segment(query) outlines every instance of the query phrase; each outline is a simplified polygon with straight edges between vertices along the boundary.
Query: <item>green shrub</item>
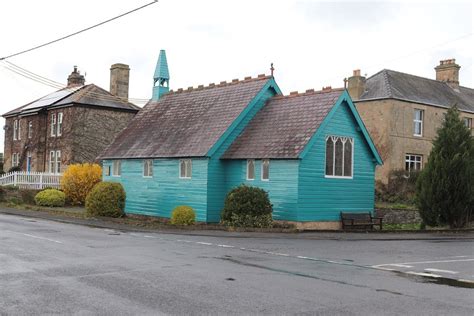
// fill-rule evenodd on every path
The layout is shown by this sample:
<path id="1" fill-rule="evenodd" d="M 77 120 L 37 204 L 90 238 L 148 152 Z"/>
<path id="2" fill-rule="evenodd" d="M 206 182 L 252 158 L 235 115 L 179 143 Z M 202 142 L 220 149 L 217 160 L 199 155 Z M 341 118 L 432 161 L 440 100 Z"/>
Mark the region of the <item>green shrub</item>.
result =
<path id="1" fill-rule="evenodd" d="M 227 195 L 221 216 L 223 224 L 230 226 L 244 227 L 270 227 L 272 224 L 272 206 L 267 192 L 259 188 L 242 185 L 231 190 Z"/>
<path id="2" fill-rule="evenodd" d="M 380 181 L 376 181 L 375 198 L 377 202 L 400 203 L 415 205 L 416 183 L 420 173 L 421 172 L 415 171 L 408 172 L 404 170 L 393 170 L 389 172 L 388 180 L 388 184 L 385 184 Z"/>
<path id="3" fill-rule="evenodd" d="M 86 202 L 86 212 L 87 216 L 121 217 L 125 215 L 124 211 L 126 194 L 121 184 L 114 182 L 98 182 L 93 188 L 91 192 L 87 195 Z"/>
<path id="4" fill-rule="evenodd" d="M 188 206 L 178 206 L 172 210 L 171 219 L 170 223 L 174 225 L 193 225 L 195 222 L 195 216 L 196 218 L 195 212 L 193 208 Z"/>
<path id="5" fill-rule="evenodd" d="M 56 189 L 46 189 L 48 190 L 39 191 L 41 192 L 37 193 L 34 199 L 37 205 L 44 206 L 57 207 L 64 206 L 65 202 L 65 194 L 62 192 Z"/>

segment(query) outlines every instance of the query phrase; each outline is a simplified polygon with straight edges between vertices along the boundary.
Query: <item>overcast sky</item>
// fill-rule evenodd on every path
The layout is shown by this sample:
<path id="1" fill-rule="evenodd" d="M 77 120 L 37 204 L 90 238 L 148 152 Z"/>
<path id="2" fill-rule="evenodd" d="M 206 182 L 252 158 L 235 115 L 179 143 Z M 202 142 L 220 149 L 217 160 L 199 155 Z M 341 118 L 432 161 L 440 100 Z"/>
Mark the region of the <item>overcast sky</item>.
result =
<path id="1" fill-rule="evenodd" d="M 362 73 L 369 76 L 385 68 L 431 78 L 435 76 L 434 68 L 441 59 L 455 58 L 460 67 L 460 84 L 472 88 L 474 51 L 473 22 L 474 8 L 471 1 L 391 1 L 357 1 L 225 0 L 161 0 L 147 8 L 97 28 L 43 48 L 9 59 L 13 63 L 40 75 L 65 84 L 74 64 L 86 77 L 86 83 L 94 83 L 108 90 L 110 65 L 118 62 L 130 65 L 130 98 L 147 99 L 151 97 L 154 70 L 160 49 L 166 49 L 171 79 L 170 88 L 175 89 L 269 73 L 270 63 L 274 63 L 276 80 L 283 92 L 302 91 L 311 88 L 320 89 L 324 86 L 343 87 L 343 78 L 351 75 L 353 69 L 360 68 Z M 25 0 L 21 1 L 3 1 L 0 13 L 0 57 L 61 37 L 152 1 L 148 0 L 78 1 Z M 51 92 L 57 89 L 11 73 L 0 61 L 0 111 L 4 113 Z M 3 129 L 0 146 L 3 151 Z"/>

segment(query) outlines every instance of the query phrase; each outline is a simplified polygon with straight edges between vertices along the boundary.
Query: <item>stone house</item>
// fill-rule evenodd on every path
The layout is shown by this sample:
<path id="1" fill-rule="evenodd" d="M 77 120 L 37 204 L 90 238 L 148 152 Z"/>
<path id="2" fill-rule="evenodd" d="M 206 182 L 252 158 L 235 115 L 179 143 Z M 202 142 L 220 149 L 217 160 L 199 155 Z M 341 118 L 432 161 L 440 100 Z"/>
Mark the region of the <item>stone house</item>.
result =
<path id="1" fill-rule="evenodd" d="M 376 179 L 388 184 L 391 170 L 397 170 L 421 170 L 428 159 L 432 146 L 432 142 L 448 108 L 454 105 L 457 106 L 466 125 L 472 129 L 474 117 L 474 89 L 461 86 L 459 82 L 459 72 L 460 66 L 456 64 L 454 59 L 440 61 L 436 69 L 436 80 L 385 69 L 368 78 L 361 76 L 359 70 L 355 70 L 352 77 L 348 78 L 348 90 L 385 164 L 377 168 Z"/>
<path id="2" fill-rule="evenodd" d="M 4 114 L 5 121 L 4 164 L 4 170 L 7 171 L 13 167 L 18 167 L 23 171 L 57 173 L 62 173 L 68 165 L 72 163 L 95 162 L 98 155 L 112 142 L 115 137 L 129 122 L 140 109 L 128 101 L 129 67 L 123 64 L 114 64 L 111 68 L 110 92 L 92 84 L 85 85 L 85 77 L 78 72 L 76 66 L 68 78 L 66 87 Z"/>
<path id="3" fill-rule="evenodd" d="M 262 75 L 213 84 L 168 91 L 169 74 L 165 55 L 163 50 L 156 66 L 152 99 L 117 137 L 102 155 L 104 180 L 120 182 L 127 192 L 125 211 L 129 213 L 168 217 L 177 205 L 189 205 L 195 209 L 198 222 L 219 222 L 226 194 L 233 188 L 242 184 L 259 187 L 267 191 L 273 206 L 273 219 L 296 222 L 299 227 L 330 229 L 340 228 L 340 211 L 365 212 L 374 210 L 374 183 L 375 167 L 382 162 L 346 90 L 326 88 L 321 91 L 308 90 L 304 93 L 293 93 L 283 96 L 273 76 Z"/>

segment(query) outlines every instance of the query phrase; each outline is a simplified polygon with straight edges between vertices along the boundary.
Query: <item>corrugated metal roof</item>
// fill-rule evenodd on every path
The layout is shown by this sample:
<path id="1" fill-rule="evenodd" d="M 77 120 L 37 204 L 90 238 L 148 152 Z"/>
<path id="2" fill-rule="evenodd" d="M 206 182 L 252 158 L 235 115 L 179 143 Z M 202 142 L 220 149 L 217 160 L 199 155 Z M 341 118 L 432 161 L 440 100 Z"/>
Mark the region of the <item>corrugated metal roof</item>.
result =
<path id="1" fill-rule="evenodd" d="M 300 154 L 343 92 L 343 89 L 334 89 L 330 91 L 310 92 L 302 94 L 286 96 L 277 96 L 269 100 L 262 110 L 258 113 L 241 134 L 222 157 L 224 159 L 245 159 L 252 158 L 259 159 L 264 158 L 287 159 L 293 159 L 298 158 Z"/>
<path id="2" fill-rule="evenodd" d="M 235 120 L 262 89 L 271 77 L 262 77 L 246 80 L 185 90 L 166 94 L 159 101 L 150 101 L 135 117 L 124 131 L 117 136 L 115 140 L 100 157 L 104 159 L 111 158 L 148 158 L 171 157 L 204 157 L 212 147 Z"/>

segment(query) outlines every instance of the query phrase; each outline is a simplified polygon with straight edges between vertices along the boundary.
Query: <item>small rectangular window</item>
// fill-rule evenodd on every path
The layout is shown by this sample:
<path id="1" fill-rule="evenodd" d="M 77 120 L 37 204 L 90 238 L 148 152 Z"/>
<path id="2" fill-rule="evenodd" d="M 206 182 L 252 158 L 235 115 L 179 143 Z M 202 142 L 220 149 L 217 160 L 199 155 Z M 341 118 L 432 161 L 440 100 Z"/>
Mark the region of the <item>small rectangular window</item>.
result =
<path id="1" fill-rule="evenodd" d="M 17 140 L 18 138 L 18 120 L 14 120 L 13 125 L 14 125 L 13 132 L 13 140 Z"/>
<path id="2" fill-rule="evenodd" d="M 57 114 L 57 133 L 56 133 L 58 137 L 62 135 L 63 112 L 62 114 L 62 112 Z"/>
<path id="3" fill-rule="evenodd" d="M 21 140 L 21 120 L 18 120 L 18 140 Z"/>
<path id="4" fill-rule="evenodd" d="M 51 115 L 51 137 L 55 137 L 56 135 L 56 114 L 54 113 L 52 114 Z"/>
<path id="5" fill-rule="evenodd" d="M 143 176 L 146 177 L 152 177 L 153 175 L 153 160 L 144 160 L 143 163 Z"/>
<path id="6" fill-rule="evenodd" d="M 49 169 L 49 173 L 54 173 L 55 167 L 54 169 L 55 161 L 55 151 L 50 151 Z"/>
<path id="7" fill-rule="evenodd" d="M 112 166 L 109 165 L 105 166 L 104 170 L 105 176 L 110 176 L 111 174 L 111 167 Z"/>
<path id="8" fill-rule="evenodd" d="M 415 109 L 414 112 L 414 121 L 413 119 L 414 125 L 414 136 L 422 136 L 423 134 L 423 123 L 424 111 L 419 109 Z"/>
<path id="9" fill-rule="evenodd" d="M 269 179 L 269 176 L 270 160 L 268 159 L 263 159 L 261 165 L 261 180 L 266 181 L 270 180 Z"/>
<path id="10" fill-rule="evenodd" d="M 55 164 L 55 173 L 60 174 L 61 172 L 61 151 L 56 151 L 56 155 L 55 159 L 56 157 Z"/>
<path id="11" fill-rule="evenodd" d="M 467 128 L 472 129 L 472 118 L 468 118 L 467 117 L 463 118 L 463 120 L 464 124 Z"/>
<path id="12" fill-rule="evenodd" d="M 422 168 L 422 157 L 421 155 L 411 154 L 406 154 L 405 161 L 405 170 L 409 172 L 414 171 L 420 171 Z"/>
<path id="13" fill-rule="evenodd" d="M 18 155 L 17 153 L 13 153 L 12 156 L 12 167 L 14 167 L 18 166 L 19 162 L 18 164 Z"/>
<path id="14" fill-rule="evenodd" d="M 179 177 L 183 179 L 190 179 L 192 175 L 192 160 L 190 159 L 181 159 L 179 163 L 180 175 Z"/>
<path id="15" fill-rule="evenodd" d="M 113 161 L 112 174 L 114 176 L 121 176 L 121 161 L 119 160 L 115 160 Z"/>
<path id="16" fill-rule="evenodd" d="M 353 177 L 353 161 L 354 139 L 349 137 L 333 136 L 328 136 L 326 139 L 326 151 L 325 174 L 326 177 L 351 178 Z"/>
<path id="17" fill-rule="evenodd" d="M 255 161 L 253 159 L 249 159 L 248 161 L 247 159 L 247 166 L 246 179 L 249 180 L 254 180 L 255 176 Z"/>
<path id="18" fill-rule="evenodd" d="M 31 139 L 33 135 L 33 123 L 34 122 L 30 121 L 28 123 L 28 139 Z"/>

